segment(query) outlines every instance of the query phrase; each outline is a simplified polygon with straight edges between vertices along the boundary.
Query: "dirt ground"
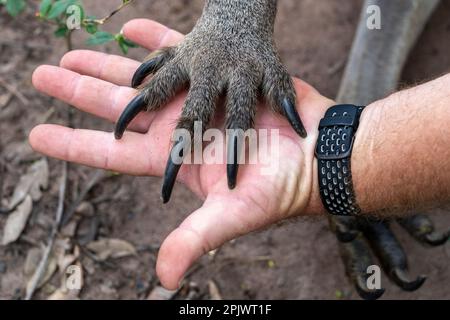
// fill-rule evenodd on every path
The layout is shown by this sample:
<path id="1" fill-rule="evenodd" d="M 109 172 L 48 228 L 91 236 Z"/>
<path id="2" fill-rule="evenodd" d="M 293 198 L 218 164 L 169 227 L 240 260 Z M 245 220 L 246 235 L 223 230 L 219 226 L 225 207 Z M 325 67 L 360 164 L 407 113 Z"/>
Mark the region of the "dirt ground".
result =
<path id="1" fill-rule="evenodd" d="M 347 279 L 338 252 L 335 238 L 328 228 L 325 219 L 304 219 L 247 236 L 227 244 L 212 257 L 208 256 L 201 259 L 196 270 L 187 279 L 187 284 L 175 298 L 209 298 L 208 280 L 214 280 L 224 299 L 358 299 Z M 94 206 L 95 215 L 82 218 L 74 237 L 80 243 L 100 237 L 123 239 L 133 244 L 140 254 L 134 256 L 97 262 L 82 252 L 81 263 L 85 269 L 84 286 L 79 297 L 83 299 L 143 299 L 159 284 L 154 269 L 158 246 L 167 234 L 201 203 L 181 185 L 177 185 L 171 203 L 165 206 L 159 201 L 160 179 L 147 177 L 113 176 L 96 185 L 85 199 Z M 0 10 L 0 79 L 17 89 L 24 99 L 14 96 L 0 111 L 0 158 L 5 164 L 1 199 L 9 199 L 17 182 L 31 164 L 42 157 L 32 152 L 27 143 L 27 135 L 33 126 L 41 122 L 66 123 L 67 107 L 61 103 L 38 93 L 31 86 L 31 73 L 39 64 L 57 64 L 64 51 L 64 42 L 53 37 L 52 30 L 35 19 L 33 9 L 29 9 L 26 13 L 14 20 Z M 279 14 L 276 26 L 276 38 L 283 60 L 292 74 L 303 78 L 327 96 L 335 96 L 351 44 L 362 1 L 312 0 L 281 0 L 279 4 Z M 35 204 L 26 228 L 18 242 L 0 248 L 0 299 L 23 298 L 27 279 L 24 273 L 25 260 L 31 249 L 38 248 L 47 241 L 57 204 L 61 162 L 49 158 L 50 172 L 50 183 L 41 200 Z M 405 293 L 386 280 L 382 284 L 387 289 L 383 299 L 450 299 L 450 245 L 431 249 L 422 247 L 399 228 L 395 228 L 399 239 L 408 253 L 411 275 L 426 274 L 428 279 L 423 288 L 413 293 Z M 409 59 L 402 80 L 402 85 L 411 85 L 450 71 L 450 1 L 446 0 L 437 9 Z M 184 33 L 190 30 L 201 12 L 203 0 L 154 0 L 140 1 L 118 14 L 107 26 L 107 30 L 118 31 L 125 21 L 138 17 L 152 18 Z M 70 207 L 95 170 L 70 164 L 68 197 L 65 204 Z M 72 116 L 74 125 L 78 127 L 112 130 L 112 125 L 76 111 Z M 84 0 L 90 13 L 102 16 L 109 12 L 119 1 L 103 1 Z M 439 229 L 450 228 L 450 220 L 447 211 L 433 209 L 433 219 Z M 34 297 L 45 298 L 58 286 L 59 278 L 56 274 Z M 133 49 L 128 56 L 141 60 L 147 53 L 142 49 Z M 76 48 L 84 48 L 84 36 L 77 34 L 74 39 Z M 115 46 L 108 45 L 96 49 L 119 54 Z M 0 214 L 0 231 L 5 226 L 6 216 Z M 9 93 L 0 84 L 0 96 Z"/>

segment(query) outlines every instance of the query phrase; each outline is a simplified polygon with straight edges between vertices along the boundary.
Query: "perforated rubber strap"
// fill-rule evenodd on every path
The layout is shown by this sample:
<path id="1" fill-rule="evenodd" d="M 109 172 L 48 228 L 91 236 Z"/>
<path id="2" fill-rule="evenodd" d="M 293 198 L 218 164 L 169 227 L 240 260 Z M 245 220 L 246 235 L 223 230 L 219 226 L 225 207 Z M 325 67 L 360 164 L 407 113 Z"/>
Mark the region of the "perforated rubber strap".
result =
<path id="1" fill-rule="evenodd" d="M 361 210 L 356 202 L 351 176 L 351 156 L 355 134 L 359 124 L 359 119 L 364 107 L 345 104 L 346 105 L 337 105 L 328 109 L 324 117 L 320 122 L 319 127 L 319 135 L 315 153 L 318 160 L 318 168 L 319 186 L 322 203 L 330 214 L 343 216 L 354 215 L 359 214 Z"/>

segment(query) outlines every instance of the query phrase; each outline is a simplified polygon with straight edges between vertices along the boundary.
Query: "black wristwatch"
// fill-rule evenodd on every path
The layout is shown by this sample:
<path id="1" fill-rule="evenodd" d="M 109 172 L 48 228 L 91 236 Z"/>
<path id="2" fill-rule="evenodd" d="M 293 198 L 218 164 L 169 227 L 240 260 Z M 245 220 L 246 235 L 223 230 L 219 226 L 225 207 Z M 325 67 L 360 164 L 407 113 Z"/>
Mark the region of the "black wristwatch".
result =
<path id="1" fill-rule="evenodd" d="M 334 106 L 328 109 L 319 125 L 319 135 L 315 153 L 318 161 L 318 170 L 319 186 L 322 203 L 330 214 L 344 216 L 357 215 L 361 211 L 357 203 L 353 188 L 351 173 L 351 156 L 355 134 L 359 124 L 359 119 L 364 107 L 346 104 Z"/>

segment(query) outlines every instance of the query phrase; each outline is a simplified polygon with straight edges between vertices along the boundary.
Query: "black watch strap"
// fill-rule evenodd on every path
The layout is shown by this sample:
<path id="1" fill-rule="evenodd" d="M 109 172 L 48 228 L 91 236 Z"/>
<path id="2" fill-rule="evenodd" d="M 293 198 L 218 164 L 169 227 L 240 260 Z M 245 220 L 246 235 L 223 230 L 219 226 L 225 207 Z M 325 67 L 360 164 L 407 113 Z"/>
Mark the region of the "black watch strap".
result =
<path id="1" fill-rule="evenodd" d="M 320 122 L 319 127 L 319 135 L 315 153 L 318 161 L 318 168 L 319 186 L 322 202 L 328 212 L 334 215 L 339 215 L 346 216 L 359 214 L 361 210 L 356 202 L 351 175 L 351 156 L 354 139 L 355 134 L 359 124 L 359 119 L 364 107 L 345 104 L 334 106 L 328 109 L 324 117 Z"/>

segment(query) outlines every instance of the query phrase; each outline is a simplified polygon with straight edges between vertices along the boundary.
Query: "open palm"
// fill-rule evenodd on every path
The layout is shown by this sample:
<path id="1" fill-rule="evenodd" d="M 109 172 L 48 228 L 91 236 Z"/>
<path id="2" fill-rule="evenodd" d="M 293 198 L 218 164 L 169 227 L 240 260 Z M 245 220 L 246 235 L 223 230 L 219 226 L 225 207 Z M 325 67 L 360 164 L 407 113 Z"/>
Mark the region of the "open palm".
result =
<path id="1" fill-rule="evenodd" d="M 311 199 L 314 183 L 313 168 L 314 150 L 319 120 L 333 102 L 325 98 L 303 81 L 294 79 L 298 97 L 297 105 L 309 137 L 302 139 L 295 133 L 286 120 L 274 114 L 264 105 L 259 105 L 255 129 L 279 129 L 279 146 L 268 150 L 266 162 L 278 164 L 275 173 L 263 175 L 261 170 L 264 164 L 241 165 L 236 188 L 230 191 L 227 186 L 226 164 L 183 165 L 177 179 L 184 183 L 205 201 L 202 207 L 195 211 L 175 230 L 165 240 L 158 255 L 157 272 L 163 285 L 169 289 L 175 289 L 186 270 L 203 254 L 234 238 L 295 215 L 315 212 Z M 181 92 L 172 102 L 157 112 L 140 114 L 129 126 L 129 130 L 120 141 L 115 140 L 113 133 L 89 130 L 73 129 L 56 125 L 40 125 L 33 129 L 30 135 L 30 143 L 35 150 L 56 158 L 129 174 L 159 176 L 163 174 L 170 149 L 172 133 L 181 110 L 186 94 Z M 33 84 L 38 90 L 62 100 L 81 110 L 114 122 L 137 91 L 129 87 L 131 77 L 140 62 L 117 56 L 84 50 L 70 52 L 63 57 L 59 67 L 49 66 L 40 66 L 33 75 Z M 125 36 L 150 50 L 175 44 L 183 39 L 182 35 L 153 21 L 138 19 L 127 23 L 124 28 Z"/>

